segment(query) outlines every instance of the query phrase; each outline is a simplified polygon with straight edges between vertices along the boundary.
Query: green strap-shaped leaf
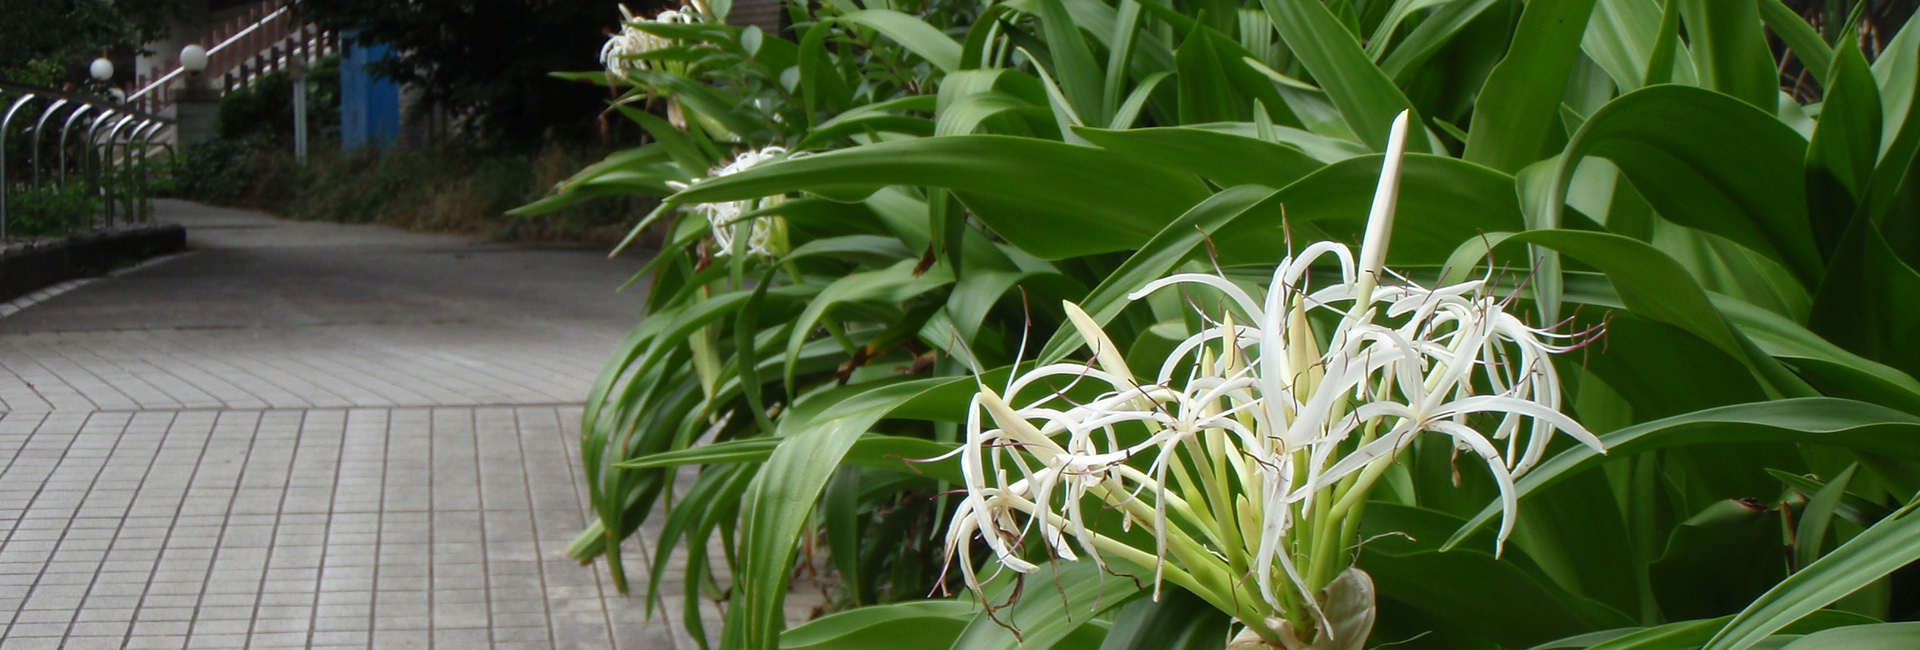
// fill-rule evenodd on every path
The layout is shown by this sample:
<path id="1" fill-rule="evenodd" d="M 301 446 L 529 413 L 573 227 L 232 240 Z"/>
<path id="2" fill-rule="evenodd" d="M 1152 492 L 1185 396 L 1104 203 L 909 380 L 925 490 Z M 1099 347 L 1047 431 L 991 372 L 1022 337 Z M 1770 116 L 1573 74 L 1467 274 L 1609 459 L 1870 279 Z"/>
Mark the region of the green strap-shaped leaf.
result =
<path id="1" fill-rule="evenodd" d="M 1881 94 L 1885 132 L 1882 138 L 1882 159 L 1888 155 L 1888 150 L 1898 138 L 1897 134 L 1909 121 L 1910 116 L 1920 114 L 1915 105 L 1920 93 L 1916 93 L 1916 87 L 1920 87 L 1920 21 L 1909 21 L 1887 45 L 1882 54 L 1873 64 L 1872 70 Z"/>
<path id="2" fill-rule="evenodd" d="M 1574 136 L 1557 167 L 1543 227 L 1558 227 L 1567 187 L 1580 160 L 1588 155 L 1611 159 L 1662 217 L 1674 222 L 1724 237 L 1781 263 L 1806 286 L 1817 286 L 1824 266 L 1807 226 L 1804 172 L 1805 140 L 1771 115 L 1719 93 L 1686 86 L 1660 85 L 1625 94 L 1594 113 Z"/>
<path id="3" fill-rule="evenodd" d="M 1472 127 L 1463 158 L 1510 174 L 1555 152 L 1564 131 L 1558 114 L 1573 65 L 1581 55 L 1581 40 L 1594 9 L 1594 0 L 1569 0 L 1561 2 L 1533 3 L 1526 5 L 1505 57 L 1492 69 L 1475 103 Z"/>
<path id="4" fill-rule="evenodd" d="M 1104 612 L 1125 604 L 1143 594 L 1141 578 L 1106 574 L 1092 561 L 1055 561 L 1034 574 L 1019 576 L 1027 583 L 1013 603 L 995 602 L 989 605 L 1006 607 L 978 614 L 951 646 L 952 650 L 1047 650 Z M 1153 569 L 1133 567 L 1116 558 L 1108 558 L 1118 571 L 1128 571 L 1139 576 L 1150 576 Z"/>
<path id="5" fill-rule="evenodd" d="M 840 400 L 811 418 L 795 411 L 782 421 L 779 434 L 783 439 L 749 487 L 742 505 L 740 560 L 723 643 L 723 648 L 765 650 L 776 648 L 784 623 L 783 609 L 796 544 L 827 481 L 862 434 L 894 408 L 928 389 L 948 382 L 946 378 L 878 385 L 869 384 L 839 389 Z"/>
<path id="6" fill-rule="evenodd" d="M 1074 129 L 1080 136 L 1102 148 L 1157 158 L 1163 164 L 1190 171 L 1224 186 L 1256 184 L 1274 188 L 1284 187 L 1325 165 L 1297 148 L 1221 131 L 1183 127 L 1158 127 L 1132 130 Z"/>
<path id="7" fill-rule="evenodd" d="M 1915 270 L 1868 219 L 1858 218 L 1846 233 L 1836 250 L 1835 259 L 1825 283 L 1820 287 L 1808 325 L 1810 329 L 1831 341 L 1857 354 L 1894 367 L 1911 375 L 1920 372 L 1920 350 L 1913 345 L 1913 333 L 1920 330 L 1920 306 L 1911 297 L 1920 294 L 1920 271 Z"/>
<path id="8" fill-rule="evenodd" d="M 1787 625 L 1850 594 L 1864 586 L 1920 558 L 1920 516 L 1913 516 L 1915 505 L 1909 505 L 1863 532 L 1818 561 L 1787 578 L 1761 596 L 1731 620 L 1704 646 L 1703 650 L 1746 650 Z"/>
<path id="9" fill-rule="evenodd" d="M 1040 9 L 1041 22 L 1052 64 L 1053 75 L 1074 112 L 1087 124 L 1105 124 L 1109 118 L 1105 108 L 1104 74 L 1097 63 L 1079 27 L 1060 0 L 1035 0 Z"/>
<path id="10" fill-rule="evenodd" d="M 1806 164 L 1809 219 L 1820 249 L 1828 258 L 1853 219 L 1856 207 L 1866 191 L 1879 153 L 1882 130 L 1879 92 L 1865 58 L 1856 41 L 1849 39 L 1835 54 L 1817 126 L 1809 145 Z"/>
<path id="11" fill-rule="evenodd" d="M 1435 10 L 1428 16 L 1393 49 L 1380 64 L 1380 69 L 1391 79 L 1397 82 L 1406 82 L 1414 70 L 1418 69 L 1486 11 L 1498 5 L 1504 9 L 1507 5 L 1496 0 L 1456 0 Z"/>
<path id="12" fill-rule="evenodd" d="M 1703 86 L 1732 96 L 1770 113 L 1777 107 L 1779 88 L 1776 65 L 1765 38 L 1756 0 L 1673 0 L 1678 3 L 1687 29 L 1689 50 L 1692 54 Z"/>
<path id="13" fill-rule="evenodd" d="M 1582 40 L 1582 49 L 1613 81 L 1620 93 L 1630 92 L 1644 86 L 1644 77 L 1661 13 L 1657 5 L 1639 0 L 1598 0 Z"/>
<path id="14" fill-rule="evenodd" d="M 1916 639 L 1920 639 L 1920 622 L 1902 622 L 1859 625 L 1817 632 L 1793 641 L 1780 650 L 1907 650 L 1913 646 Z"/>
<path id="15" fill-rule="evenodd" d="M 930 600 L 863 607 L 827 615 L 785 632 L 780 639 L 780 650 L 889 650 L 900 647 L 904 638 L 933 648 L 952 642 L 980 610 L 979 604 L 960 600 Z"/>
<path id="16" fill-rule="evenodd" d="M 841 460 L 844 464 L 925 475 L 949 483 L 960 484 L 959 468 L 952 463 L 916 463 L 912 461 L 936 457 L 952 451 L 954 445 L 920 438 L 874 434 L 859 437 Z M 733 463 L 758 463 L 766 461 L 784 440 L 780 438 L 750 438 L 713 443 L 685 449 L 648 455 L 634 460 L 617 463 L 617 467 L 637 469 L 676 467 L 684 465 L 709 465 Z"/>
<path id="17" fill-rule="evenodd" d="M 1272 211 L 1278 203 L 1270 201 L 1278 192 L 1258 185 L 1247 185 L 1228 189 L 1197 205 L 1158 233 L 1082 299 L 1079 306 L 1099 323 L 1105 324 L 1117 316 L 1128 302 L 1127 295 L 1148 283 L 1160 278 L 1191 257 L 1220 226 L 1251 210 Z M 1045 346 L 1038 358 L 1047 363 L 1058 361 L 1080 344 L 1081 340 L 1073 328 L 1060 328 Z"/>
<path id="18" fill-rule="evenodd" d="M 908 14 L 886 9 L 868 9 L 847 13 L 837 19 L 868 27 L 888 37 L 935 66 L 943 72 L 951 72 L 960 68 L 962 46 L 933 26 Z"/>
<path id="19" fill-rule="evenodd" d="M 1585 446 L 1571 447 L 1533 469 L 1515 484 L 1521 497 L 1557 483 L 1568 475 L 1594 467 L 1607 460 L 1662 449 L 1694 445 L 1775 442 L 1810 443 L 1850 448 L 1908 459 L 1920 459 L 1920 417 L 1862 402 L 1836 398 L 1814 397 L 1777 400 L 1707 409 L 1623 428 L 1600 436 L 1608 452 L 1604 455 Z M 1453 535 L 1444 547 L 1452 548 L 1502 512 L 1498 504 L 1491 504 Z"/>
<path id="20" fill-rule="evenodd" d="M 815 124 L 822 113 L 840 111 L 847 105 L 852 96 L 852 90 L 848 87 L 836 60 L 826 47 L 826 40 L 833 34 L 834 28 L 830 21 L 822 21 L 808 29 L 799 43 L 797 56 L 802 98 L 809 126 Z"/>
<path id="21" fill-rule="evenodd" d="M 1830 87 L 1828 71 L 1833 61 L 1834 51 L 1814 28 L 1803 18 L 1780 0 L 1758 0 L 1758 9 L 1761 18 L 1770 29 L 1785 42 L 1788 48 L 1821 87 Z"/>
<path id="22" fill-rule="evenodd" d="M 1401 111 L 1414 109 L 1410 102 L 1387 74 L 1374 64 L 1355 38 L 1319 0 L 1262 0 L 1263 5 L 1288 46 L 1312 75 L 1319 86 L 1326 89 L 1329 97 L 1353 132 L 1374 151 L 1384 151 L 1392 122 Z M 1408 151 L 1426 151 L 1426 138 L 1409 138 Z M 1422 122 L 1416 110 L 1412 123 L 1419 126 Z"/>
<path id="23" fill-rule="evenodd" d="M 1611 630 L 1577 638 L 1606 637 L 1605 641 L 1599 643 L 1583 642 L 1567 639 L 1538 646 L 1532 650 L 1582 649 L 1587 650 L 1695 650 L 1732 617 L 1722 617 L 1713 619 L 1680 621 L 1642 629 Z M 1871 619 L 1852 613 L 1836 611 L 1819 611 L 1803 618 L 1782 629 L 1782 633 L 1803 634 L 1870 623 Z"/>
<path id="24" fill-rule="evenodd" d="M 1241 113 L 1231 86 L 1225 76 L 1220 59 L 1207 37 L 1199 31 L 1201 27 L 1196 25 L 1176 50 L 1175 63 L 1177 67 L 1178 101 L 1178 117 L 1181 124 L 1236 121 Z"/>
<path id="25" fill-rule="evenodd" d="M 1032 139 L 982 135 L 943 137 L 880 143 L 758 166 L 738 174 L 704 181 L 673 197 L 677 203 L 737 200 L 798 191 L 870 190 L 887 185 L 948 187 L 1011 244 L 1038 257 L 1053 259 L 1135 248 L 1210 192 L 1193 176 L 1133 156 L 1100 149 Z"/>

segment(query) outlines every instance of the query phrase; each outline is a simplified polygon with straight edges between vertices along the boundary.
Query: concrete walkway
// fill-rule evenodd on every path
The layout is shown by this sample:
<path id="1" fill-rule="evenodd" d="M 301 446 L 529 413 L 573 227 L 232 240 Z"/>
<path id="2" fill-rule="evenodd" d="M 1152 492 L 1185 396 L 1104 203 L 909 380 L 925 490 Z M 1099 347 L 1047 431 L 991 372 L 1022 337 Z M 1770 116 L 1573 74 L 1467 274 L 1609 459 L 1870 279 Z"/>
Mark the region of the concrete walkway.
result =
<path id="1" fill-rule="evenodd" d="M 599 569 L 568 561 L 561 552 L 586 519 L 576 440 L 580 403 L 608 353 L 636 319 L 643 292 L 613 293 L 639 266 L 636 260 L 607 261 L 598 251 L 527 248 L 365 226 L 288 222 L 254 213 L 159 200 L 159 219 L 185 224 L 194 251 L 103 279 L 74 282 L 0 308 L 0 648 L 239 648 L 244 647 L 685 648 L 675 615 L 646 622 L 640 599 L 621 600 Z"/>

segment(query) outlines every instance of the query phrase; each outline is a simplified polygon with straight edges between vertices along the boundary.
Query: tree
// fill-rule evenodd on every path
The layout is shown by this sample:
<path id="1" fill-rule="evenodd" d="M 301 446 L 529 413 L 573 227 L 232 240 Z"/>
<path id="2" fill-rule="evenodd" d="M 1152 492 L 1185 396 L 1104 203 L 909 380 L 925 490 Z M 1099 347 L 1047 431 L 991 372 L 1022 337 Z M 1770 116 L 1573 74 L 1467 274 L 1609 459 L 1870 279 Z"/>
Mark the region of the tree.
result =
<path id="1" fill-rule="evenodd" d="M 394 54 L 374 68 L 375 73 L 398 82 L 417 86 L 423 93 L 423 109 L 443 109 L 468 118 L 480 132 L 511 148 L 535 145 L 547 133 L 578 139 L 585 136 L 606 98 L 605 89 L 555 79 L 548 74 L 553 71 L 588 70 L 598 68 L 597 54 L 607 28 L 616 26 L 619 15 L 612 2 L 582 2 L 575 0 L 511 0 L 481 3 L 459 0 L 418 0 L 406 3 L 387 0 L 332 0 L 298 5 L 310 21 L 344 34 L 353 34 L 357 44 L 387 44 Z"/>
<path id="2" fill-rule="evenodd" d="M 178 0 L 8 0 L 0 11 L 7 19 L 0 21 L 0 78 L 29 83 L 52 85 L 84 77 L 79 71 L 90 59 L 110 53 L 136 52 L 143 43 L 157 39 L 167 34 L 169 19 L 181 8 Z"/>

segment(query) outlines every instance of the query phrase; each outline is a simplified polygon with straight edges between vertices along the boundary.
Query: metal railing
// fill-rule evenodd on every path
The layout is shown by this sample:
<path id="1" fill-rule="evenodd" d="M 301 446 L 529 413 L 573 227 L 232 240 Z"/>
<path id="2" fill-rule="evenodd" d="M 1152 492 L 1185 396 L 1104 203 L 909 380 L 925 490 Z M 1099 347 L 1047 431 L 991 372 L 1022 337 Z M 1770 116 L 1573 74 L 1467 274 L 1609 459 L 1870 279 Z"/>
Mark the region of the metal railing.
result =
<path id="1" fill-rule="evenodd" d="M 289 0 L 262 0 L 232 18 L 214 25 L 198 42 L 214 44 L 206 49 L 208 66 L 201 74 L 208 79 L 218 79 L 220 89 L 231 90 L 246 86 L 263 74 L 289 66 L 296 56 L 310 61 L 338 50 L 338 39 L 332 34 L 298 20 Z M 127 100 L 150 112 L 163 113 L 173 102 L 173 81 L 186 74 L 176 57 L 166 66 L 153 68 L 151 73 L 138 74 Z"/>
<path id="2" fill-rule="evenodd" d="M 68 232 L 115 226 L 116 217 L 142 218 L 144 194 L 149 187 L 148 162 L 157 147 L 154 137 L 173 125 L 175 121 L 108 99 L 31 85 L 0 81 L 0 152 L 0 240 L 9 239 L 16 215 L 9 212 L 9 199 L 31 193 L 41 196 L 51 187 L 86 198 L 86 206 L 98 199 L 101 207 L 70 216 L 62 228 Z M 25 160 L 9 159 L 15 146 L 26 142 Z M 19 117 L 34 115 L 38 116 L 20 122 L 27 127 L 16 137 L 13 126 Z M 49 142 L 55 151 L 51 167 L 44 156 Z M 46 134 L 55 123 L 59 126 L 57 135 Z M 64 111 L 64 120 L 52 119 Z"/>

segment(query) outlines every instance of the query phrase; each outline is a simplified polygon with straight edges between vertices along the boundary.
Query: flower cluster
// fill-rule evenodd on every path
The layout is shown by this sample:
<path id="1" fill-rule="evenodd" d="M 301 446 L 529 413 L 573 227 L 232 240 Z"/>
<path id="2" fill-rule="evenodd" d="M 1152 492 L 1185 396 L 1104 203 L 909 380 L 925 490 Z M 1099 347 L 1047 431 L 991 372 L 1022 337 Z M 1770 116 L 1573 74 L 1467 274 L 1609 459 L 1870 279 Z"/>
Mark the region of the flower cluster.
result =
<path id="1" fill-rule="evenodd" d="M 777 202 L 777 197 L 762 199 L 697 204 L 687 209 L 702 215 L 710 224 L 714 256 L 719 257 L 734 252 L 737 239 L 744 238 L 745 253 L 752 256 L 773 257 L 783 245 L 781 232 L 784 226 L 777 217 L 743 217 L 748 213 L 773 202 Z M 742 152 L 727 164 L 709 171 L 709 179 L 735 174 L 785 154 L 786 150 L 780 146 Z M 669 183 L 676 190 L 685 189 L 687 184 Z"/>
<path id="2" fill-rule="evenodd" d="M 1381 283 L 1405 128 L 1404 117 L 1397 127 L 1359 260 L 1345 245 L 1321 241 L 1282 261 L 1262 295 L 1220 275 L 1188 272 L 1152 282 L 1130 296 L 1134 300 L 1176 285 L 1193 301 L 1218 300 L 1219 310 L 1200 309 L 1203 325 L 1150 373 L 1136 372 L 1092 317 L 1067 303 L 1069 319 L 1091 350 L 1093 361 L 1044 365 L 1013 378 L 1002 394 L 982 385 L 969 416 L 961 458 L 966 494 L 948 528 L 947 548 L 973 589 L 982 584 L 971 556 L 972 539 L 982 539 L 1003 566 L 1022 573 L 1038 569 L 1019 548 L 1034 532 L 1057 558 L 1114 556 L 1155 570 L 1155 581 L 1172 580 L 1238 617 L 1262 642 L 1288 648 L 1347 627 L 1327 620 L 1321 591 L 1348 573 L 1359 512 L 1375 482 L 1422 433 L 1433 433 L 1482 460 L 1500 489 L 1504 516 L 1498 540 L 1510 535 L 1517 505 L 1513 480 L 1541 460 L 1553 435 L 1563 433 L 1598 450 L 1601 441 L 1561 411 L 1561 382 L 1549 357 L 1582 344 L 1582 337 L 1529 326 L 1493 294 L 1487 279 L 1429 288 L 1402 279 Z M 1123 525 L 1148 527 L 1156 548 L 1137 549 L 1099 532 L 1097 519 L 1106 508 L 1120 511 Z M 1326 262 L 1337 268 L 1338 280 L 1316 288 L 1310 269 Z"/>
<path id="3" fill-rule="evenodd" d="M 631 71 L 650 69 L 650 63 L 641 55 L 673 45 L 672 40 L 646 31 L 638 27 L 638 23 L 685 24 L 699 22 L 694 14 L 673 10 L 662 11 L 650 20 L 635 17 L 627 6 L 623 4 L 618 6 L 623 18 L 621 32 L 610 34 L 600 53 L 600 59 L 610 75 L 621 76 Z"/>

